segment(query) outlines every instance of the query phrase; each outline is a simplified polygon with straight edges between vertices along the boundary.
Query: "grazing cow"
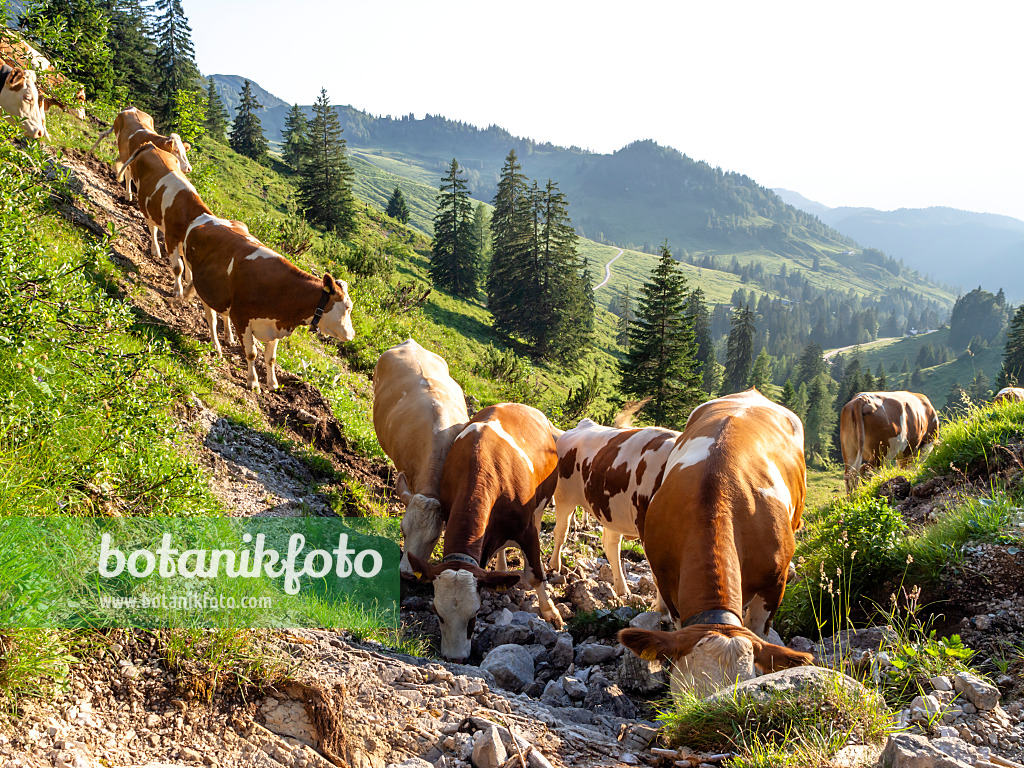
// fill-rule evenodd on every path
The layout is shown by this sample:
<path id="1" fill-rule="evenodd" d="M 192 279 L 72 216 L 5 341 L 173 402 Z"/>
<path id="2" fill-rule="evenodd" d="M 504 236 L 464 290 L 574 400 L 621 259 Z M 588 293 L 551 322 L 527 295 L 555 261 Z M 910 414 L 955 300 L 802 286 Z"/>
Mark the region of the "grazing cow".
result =
<path id="1" fill-rule="evenodd" d="M 44 56 L 25 41 L 4 35 L 0 39 L 0 60 L 10 66 L 36 70 L 39 75 L 39 103 L 45 112 L 53 106 L 58 107 L 80 119 L 86 119 L 85 108 L 86 97 L 84 87 L 79 86 L 75 94 L 76 107 L 69 107 L 59 99 L 45 95 L 63 87 L 70 82 L 66 77 L 52 70 L 51 61 Z"/>
<path id="2" fill-rule="evenodd" d="M 840 415 L 840 439 L 845 471 L 845 478 L 848 494 L 854 489 L 869 468 L 877 468 L 886 462 L 896 460 L 905 463 L 918 451 L 925 457 L 930 451 L 937 436 L 939 424 L 935 409 L 925 395 L 904 391 L 892 392 L 861 392 L 845 405 Z"/>
<path id="3" fill-rule="evenodd" d="M 119 174 L 127 159 L 143 144 L 148 141 L 158 148 L 176 157 L 183 173 L 191 173 L 192 167 L 187 156 L 187 151 L 191 149 L 190 144 L 183 142 L 178 133 L 172 133 L 167 137 L 156 132 L 152 116 L 134 107 L 130 107 L 119 113 L 115 118 L 111 127 L 100 133 L 90 151 L 94 151 L 101 141 L 113 132 L 118 144 L 119 157 L 114 170 Z M 133 200 L 131 172 L 127 171 L 124 175 L 124 182 L 129 201 Z"/>
<path id="4" fill-rule="evenodd" d="M 36 82 L 35 72 L 18 67 L 12 67 L 3 63 L 0 67 L 0 106 L 10 124 L 22 129 L 26 138 L 39 139 L 47 135 L 44 110 Z"/>
<path id="5" fill-rule="evenodd" d="M 410 339 L 381 353 L 374 370 L 373 424 L 379 443 L 398 471 L 396 490 L 406 507 L 401 526 L 405 544 L 400 570 L 403 575 L 413 574 L 407 558 L 410 552 L 422 560 L 428 559 L 442 531 L 443 521 L 440 498 L 441 474 L 451 445 L 469 420 L 464 393 L 458 383 L 451 378 L 446 360 Z"/>
<path id="6" fill-rule="evenodd" d="M 549 570 L 558 570 L 561 564 L 560 554 L 570 518 L 576 506 L 582 507 L 599 521 L 603 528 L 603 550 L 612 568 L 614 593 L 623 597 L 630 594 L 621 568 L 620 545 L 623 536 L 632 539 L 642 537 L 644 522 L 650 500 L 661 484 L 666 461 L 680 432 L 656 427 L 640 429 L 619 429 L 600 425 L 589 419 L 582 419 L 575 428 L 565 431 L 556 441 L 559 464 L 558 483 L 554 498 L 556 521 L 553 550 L 548 566 Z"/>
<path id="7" fill-rule="evenodd" d="M 769 626 L 785 590 L 788 567 L 795 548 L 794 531 L 799 527 L 805 495 L 805 472 L 802 425 L 797 415 L 750 390 L 706 402 L 693 411 L 666 462 L 664 478 L 648 507 L 641 541 L 676 629 L 671 632 L 627 628 L 619 633 L 620 642 L 645 659 L 670 659 L 672 691 L 694 688 L 702 694 L 755 674 L 755 668 L 768 671 L 809 663 L 812 656 L 766 642 Z"/>
<path id="8" fill-rule="evenodd" d="M 542 616 L 561 629 L 562 622 L 544 587 L 546 576 L 540 550 L 539 529 L 543 512 L 556 490 L 557 455 L 554 439 L 556 431 L 541 412 L 524 404 L 508 403 L 484 408 L 465 426 L 451 447 L 443 469 L 441 487 L 441 507 L 448 512 L 443 558 L 439 564 L 426 563 L 410 552 L 409 560 L 418 579 L 434 583 L 434 607 L 441 623 L 441 653 L 447 658 L 461 662 L 469 657 L 475 618 L 481 604 L 479 588 L 507 588 L 520 581 L 517 572 L 483 570 L 492 556 L 511 544 L 519 547 L 524 555 L 523 583 L 537 591 Z"/>
<path id="9" fill-rule="evenodd" d="M 1005 387 L 996 394 L 993 399 L 993 403 L 1010 402 L 1024 402 L 1024 388 L 1016 387 Z"/>

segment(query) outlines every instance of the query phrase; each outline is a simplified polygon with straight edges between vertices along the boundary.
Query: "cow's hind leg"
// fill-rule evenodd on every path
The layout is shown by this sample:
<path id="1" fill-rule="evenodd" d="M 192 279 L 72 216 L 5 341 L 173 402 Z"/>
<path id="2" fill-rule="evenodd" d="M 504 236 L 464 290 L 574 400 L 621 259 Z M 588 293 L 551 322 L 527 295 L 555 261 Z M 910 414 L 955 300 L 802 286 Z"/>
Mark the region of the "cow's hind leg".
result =
<path id="1" fill-rule="evenodd" d="M 566 539 L 570 519 L 574 512 L 575 508 L 568 500 L 560 496 L 556 489 L 554 499 L 556 522 L 553 540 L 553 549 L 548 562 L 548 569 L 555 572 L 560 572 L 562 567 L 561 556 L 561 551 Z"/>
<path id="2" fill-rule="evenodd" d="M 229 345 L 234 345 L 236 341 L 233 331 L 232 322 L 228 313 L 222 313 L 221 316 L 225 326 L 225 342 Z"/>
<path id="3" fill-rule="evenodd" d="M 620 549 L 622 534 L 613 531 L 608 527 L 603 528 L 602 541 L 604 553 L 610 565 L 613 578 L 613 589 L 616 595 L 620 597 L 628 596 L 630 592 L 626 584 L 622 568 Z"/>
<path id="4" fill-rule="evenodd" d="M 522 579 L 527 586 L 536 589 L 541 616 L 550 622 L 555 628 L 560 630 L 563 625 L 562 618 L 557 611 L 546 590 L 545 580 L 546 576 L 541 555 L 538 528 L 531 526 L 525 534 L 525 540 L 519 544 L 523 552 L 525 563 Z"/>
<path id="5" fill-rule="evenodd" d="M 250 324 L 245 329 L 243 333 L 243 345 L 248 368 L 247 387 L 255 391 L 259 391 L 260 387 L 256 373 L 256 361 L 255 339 Z"/>
<path id="6" fill-rule="evenodd" d="M 277 339 L 270 339 L 264 342 L 264 355 L 266 367 L 266 377 L 267 385 L 270 390 L 276 390 L 278 387 L 278 382 L 275 371 Z"/>
<path id="7" fill-rule="evenodd" d="M 217 330 L 217 322 L 218 314 L 213 308 L 204 302 L 202 302 L 206 318 L 209 326 L 211 337 L 211 341 L 214 351 L 217 356 L 222 356 L 222 351 L 221 346 L 219 342 Z"/>

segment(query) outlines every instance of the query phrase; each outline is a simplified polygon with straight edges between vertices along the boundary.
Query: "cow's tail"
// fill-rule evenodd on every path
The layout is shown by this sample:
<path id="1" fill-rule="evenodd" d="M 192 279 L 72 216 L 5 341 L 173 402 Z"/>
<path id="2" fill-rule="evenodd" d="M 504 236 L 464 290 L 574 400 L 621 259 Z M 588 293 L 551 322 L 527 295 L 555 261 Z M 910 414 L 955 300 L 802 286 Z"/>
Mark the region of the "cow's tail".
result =
<path id="1" fill-rule="evenodd" d="M 612 426 L 621 429 L 631 428 L 634 417 L 653 399 L 653 396 L 648 396 L 640 400 L 627 403 L 613 419 Z"/>
<path id="2" fill-rule="evenodd" d="M 845 479 L 848 496 L 859 482 L 864 460 L 864 453 L 866 449 L 866 433 L 864 423 L 864 410 L 865 404 L 856 399 L 849 410 L 849 414 L 852 421 L 852 428 L 855 445 L 855 453 L 847 459 L 846 452 L 846 445 L 842 443 L 842 425 L 840 425 L 841 450 L 844 458 Z M 841 420 L 844 414 L 840 413 Z"/>
<path id="3" fill-rule="evenodd" d="M 124 178 L 124 175 L 129 166 L 135 161 L 140 154 L 147 150 L 156 149 L 156 147 L 150 142 L 145 142 L 135 150 L 120 168 L 117 175 L 117 181 L 122 182 Z"/>
<path id="4" fill-rule="evenodd" d="M 111 127 L 106 130 L 101 132 L 95 142 L 90 149 L 91 153 L 95 151 L 101 141 L 112 133 L 114 129 L 112 125 Z"/>

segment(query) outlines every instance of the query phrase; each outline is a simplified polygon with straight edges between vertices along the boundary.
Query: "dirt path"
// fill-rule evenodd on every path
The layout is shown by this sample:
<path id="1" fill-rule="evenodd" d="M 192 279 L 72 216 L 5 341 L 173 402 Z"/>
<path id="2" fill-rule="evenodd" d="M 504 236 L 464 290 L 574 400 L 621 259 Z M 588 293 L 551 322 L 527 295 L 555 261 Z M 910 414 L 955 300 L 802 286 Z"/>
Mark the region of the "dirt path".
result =
<path id="1" fill-rule="evenodd" d="M 605 265 L 605 276 L 601 283 L 594 287 L 595 291 L 603 287 L 608 284 L 611 276 L 611 265 L 624 254 L 624 249 L 618 249 L 618 254 Z"/>

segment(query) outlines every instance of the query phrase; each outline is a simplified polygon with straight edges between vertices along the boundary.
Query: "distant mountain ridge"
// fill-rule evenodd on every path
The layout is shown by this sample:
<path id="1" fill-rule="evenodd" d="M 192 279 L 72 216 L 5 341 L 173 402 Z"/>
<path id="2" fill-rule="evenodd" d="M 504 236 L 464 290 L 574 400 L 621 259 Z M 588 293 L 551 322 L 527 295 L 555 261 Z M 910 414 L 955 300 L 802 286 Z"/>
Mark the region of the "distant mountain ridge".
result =
<path id="1" fill-rule="evenodd" d="M 852 207 L 830 208 L 789 190 L 774 189 L 781 199 L 818 217 L 821 221 L 866 246 L 881 249 L 891 256 L 902 260 L 910 267 L 966 291 L 981 285 L 993 291 L 1002 286 L 1010 301 L 1017 302 L 1024 298 L 1024 221 L 1003 215 L 971 212 L 945 207 L 883 211 L 870 208 Z"/>

